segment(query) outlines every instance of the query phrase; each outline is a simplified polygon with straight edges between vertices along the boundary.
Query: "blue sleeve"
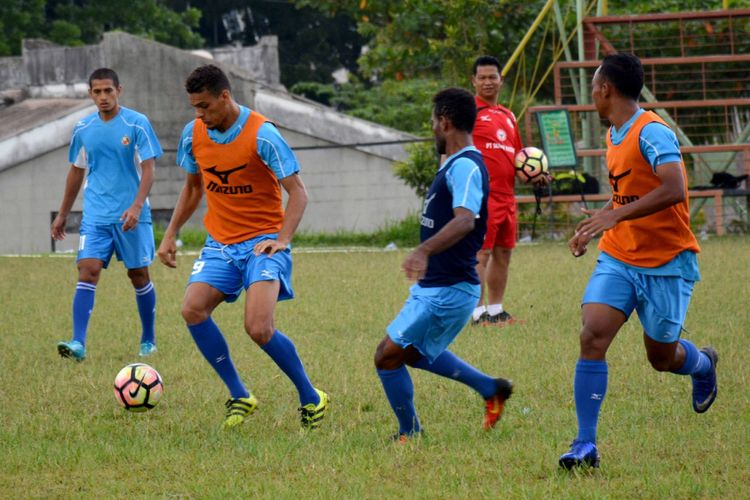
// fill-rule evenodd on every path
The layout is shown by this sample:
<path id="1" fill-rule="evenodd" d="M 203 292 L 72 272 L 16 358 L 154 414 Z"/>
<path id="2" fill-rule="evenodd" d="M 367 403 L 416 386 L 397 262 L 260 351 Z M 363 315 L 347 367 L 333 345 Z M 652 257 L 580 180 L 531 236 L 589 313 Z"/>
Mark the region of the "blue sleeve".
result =
<path id="1" fill-rule="evenodd" d="M 453 208 L 461 207 L 472 211 L 475 215 L 480 213 L 483 195 L 482 186 L 482 177 L 480 167 L 468 158 L 463 157 L 455 160 L 446 174 L 448 188 L 452 195 L 453 199 Z"/>
<path id="2" fill-rule="evenodd" d="M 198 166 L 193 154 L 192 149 L 193 129 L 194 121 L 190 121 L 184 128 L 178 144 L 177 155 L 177 164 L 186 171 L 191 174 L 197 174 L 199 170 Z"/>
<path id="3" fill-rule="evenodd" d="M 643 156 L 651 165 L 654 169 L 659 166 L 668 163 L 681 161 L 681 155 L 678 141 L 676 136 L 670 128 L 658 122 L 652 122 L 642 128 L 639 140 L 640 149 Z"/>
<path id="4" fill-rule="evenodd" d="M 268 167 L 274 172 L 279 180 L 299 172 L 299 166 L 294 154 L 275 126 L 271 122 L 266 122 L 258 129 L 257 138 L 257 148 L 259 156 Z"/>
<path id="5" fill-rule="evenodd" d="M 76 164 L 81 150 L 83 146 L 82 136 L 81 129 L 80 125 L 77 125 L 73 132 L 71 141 L 69 149 L 69 153 L 68 158 L 70 163 L 75 165 Z M 82 165 L 76 165 L 80 167 Z"/>
<path id="6" fill-rule="evenodd" d="M 136 125 L 136 145 L 140 159 L 143 161 L 153 158 L 158 158 L 164 153 L 158 139 L 149 121 L 145 115 L 139 115 Z"/>

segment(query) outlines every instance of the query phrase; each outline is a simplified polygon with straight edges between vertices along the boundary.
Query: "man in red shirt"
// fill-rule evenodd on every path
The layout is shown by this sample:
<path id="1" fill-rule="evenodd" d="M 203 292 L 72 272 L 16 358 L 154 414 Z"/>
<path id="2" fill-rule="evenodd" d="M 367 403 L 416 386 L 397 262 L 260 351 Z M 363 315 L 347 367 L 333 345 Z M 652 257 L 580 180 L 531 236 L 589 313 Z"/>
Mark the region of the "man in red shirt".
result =
<path id="1" fill-rule="evenodd" d="M 514 161 L 516 153 L 523 147 L 518 126 L 514 114 L 497 102 L 503 81 L 499 59 L 485 55 L 477 58 L 473 64 L 471 81 L 474 87 L 477 116 L 473 133 L 474 146 L 481 152 L 490 177 L 490 194 L 488 202 L 488 217 L 487 230 L 483 246 L 477 256 L 479 262 L 477 268 L 482 287 L 480 300 L 472 315 L 472 324 L 509 322 L 513 318 L 503 307 L 503 299 L 507 283 L 511 253 L 516 241 L 516 204 L 514 191 L 515 175 Z M 536 182 L 547 184 L 550 179 L 546 176 L 540 176 Z M 486 297 L 484 292 L 485 284 L 487 289 Z"/>

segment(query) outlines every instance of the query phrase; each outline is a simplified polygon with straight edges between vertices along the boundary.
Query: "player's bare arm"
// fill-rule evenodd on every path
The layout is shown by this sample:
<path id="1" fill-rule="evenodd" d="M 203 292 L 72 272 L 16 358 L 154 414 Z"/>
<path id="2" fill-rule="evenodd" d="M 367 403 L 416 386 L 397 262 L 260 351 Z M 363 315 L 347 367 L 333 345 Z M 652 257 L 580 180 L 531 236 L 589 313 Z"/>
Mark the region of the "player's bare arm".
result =
<path id="1" fill-rule="evenodd" d="M 580 223 L 577 230 L 582 232 L 592 237 L 615 226 L 619 221 L 641 218 L 669 207 L 684 200 L 686 195 L 685 185 L 682 168 L 679 163 L 673 162 L 656 167 L 655 173 L 662 183 L 657 187 L 638 200 L 611 210 L 600 210 Z"/>
<path id="2" fill-rule="evenodd" d="M 255 245 L 254 249 L 254 253 L 258 255 L 265 253 L 272 255 L 278 251 L 282 251 L 286 249 L 291 241 L 298 227 L 301 220 L 308 201 L 308 197 L 306 189 L 298 173 L 279 180 L 280 183 L 288 195 L 282 227 L 276 240 L 270 239 L 264 240 Z"/>
<path id="3" fill-rule="evenodd" d="M 160 261 L 166 266 L 176 268 L 176 235 L 179 230 L 195 211 L 203 195 L 202 179 L 200 174 L 187 174 L 185 183 L 180 194 L 171 219 L 157 252 Z"/>
<path id="4" fill-rule="evenodd" d="M 407 278 L 411 280 L 419 280 L 425 275 L 429 256 L 439 253 L 453 246 L 474 229 L 475 221 L 475 214 L 471 211 L 462 207 L 458 207 L 454 209 L 454 217 L 437 233 L 408 254 L 402 265 L 402 269 L 405 273 Z"/>
<path id="5" fill-rule="evenodd" d="M 85 178 L 85 169 L 71 165 L 66 181 L 63 199 L 58 213 L 51 226 L 51 235 L 54 240 L 60 240 L 64 239 L 66 235 L 65 231 L 66 219 L 79 192 Z"/>
<path id="6" fill-rule="evenodd" d="M 119 220 L 123 223 L 123 231 L 127 231 L 133 229 L 137 226 L 143 206 L 150 192 L 154 179 L 155 160 L 153 158 L 141 162 L 141 178 L 138 192 L 133 203 L 122 215 Z"/>

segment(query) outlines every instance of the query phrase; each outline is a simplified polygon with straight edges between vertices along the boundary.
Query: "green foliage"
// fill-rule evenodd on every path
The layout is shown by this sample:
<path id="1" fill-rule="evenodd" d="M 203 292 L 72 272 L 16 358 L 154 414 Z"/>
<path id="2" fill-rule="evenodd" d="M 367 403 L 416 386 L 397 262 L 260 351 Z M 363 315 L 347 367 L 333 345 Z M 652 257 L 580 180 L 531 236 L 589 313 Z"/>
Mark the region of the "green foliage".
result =
<path id="1" fill-rule="evenodd" d="M 18 55 L 21 51 L 21 41 L 25 38 L 42 37 L 59 44 L 72 46 L 97 43 L 105 31 L 119 30 L 182 48 L 196 48 L 202 46 L 204 40 L 196 31 L 201 15 L 199 10 L 189 7 L 178 13 L 165 5 L 159 0 L 110 0 L 106 2 L 95 0 L 85 0 L 73 2 L 64 0 L 7 0 L 0 3 L 0 55 Z"/>
<path id="2" fill-rule="evenodd" d="M 357 62 L 363 43 L 363 37 L 357 32 L 355 20 L 349 15 L 329 15 L 320 10 L 295 4 L 291 1 L 203 0 L 168 0 L 168 4 L 176 9 L 183 9 L 187 6 L 198 8 L 204 15 L 200 25 L 200 32 L 211 46 L 219 46 L 234 42 L 253 46 L 263 35 L 276 35 L 278 42 L 281 83 L 289 87 L 300 81 L 310 81 L 329 83 L 333 81 L 332 73 L 343 67 L 357 76 L 359 72 Z M 240 17 L 244 23 L 244 32 L 228 32 L 221 19 L 228 14 Z"/>
<path id="3" fill-rule="evenodd" d="M 183 248 L 192 250 L 201 249 L 205 243 L 207 232 L 203 229 L 189 228 L 183 227 L 178 234 L 178 239 L 182 242 Z M 160 245 L 166 228 L 161 225 L 155 225 L 154 230 L 155 244 L 157 248 Z"/>
<path id="4" fill-rule="evenodd" d="M 361 233 L 342 231 L 331 233 L 313 233 L 302 231 L 295 235 L 293 243 L 295 247 L 336 246 L 353 246 L 384 247 L 391 243 L 395 244 L 399 247 L 413 247 L 419 245 L 419 236 L 420 226 L 418 214 L 413 214 L 400 221 L 387 222 L 382 228 L 370 233 Z"/>
<path id="5" fill-rule="evenodd" d="M 528 28 L 544 1 L 539 0 L 522 3 L 515 0 L 501 0 L 494 2 L 479 0 L 436 0 L 430 1 L 362 0 L 298 0 L 298 4 L 314 6 L 329 12 L 345 12 L 357 19 L 359 31 L 367 41 L 368 50 L 359 60 L 364 74 L 384 80 L 429 77 L 437 78 L 454 85 L 468 83 L 470 65 L 477 56 L 484 53 L 496 55 L 501 61 L 507 59 Z"/>
<path id="6" fill-rule="evenodd" d="M 21 51 L 21 43 L 23 39 L 42 36 L 45 32 L 45 0 L 2 0 L 0 4 L 0 56 L 19 55 Z"/>
<path id="7" fill-rule="evenodd" d="M 82 32 L 79 26 L 66 20 L 56 19 L 50 25 L 50 29 L 45 38 L 57 44 L 69 46 L 76 46 L 83 45 L 82 38 Z"/>
<path id="8" fill-rule="evenodd" d="M 431 135 L 429 123 L 432 105 L 432 97 L 441 85 L 438 81 L 426 79 L 402 80 L 387 80 L 375 85 L 354 82 L 341 85 L 328 85 L 311 82 L 301 82 L 291 88 L 292 93 L 298 93 L 351 115 L 405 131 L 423 137 Z M 394 164 L 394 172 L 421 197 L 425 195 L 435 174 L 437 158 L 432 140 L 406 145 L 409 156 L 408 160 Z"/>
<path id="9" fill-rule="evenodd" d="M 384 247 L 390 243 L 394 243 L 400 247 L 412 247 L 419 244 L 419 219 L 417 214 L 411 214 L 402 220 L 386 222 L 379 230 L 367 233 L 363 232 L 341 231 L 324 233 L 299 231 L 295 234 L 293 242 L 294 247 L 349 246 Z M 182 243 L 183 250 L 197 250 L 203 247 L 206 237 L 205 229 L 183 228 L 177 237 Z M 155 225 L 154 230 L 156 244 L 157 248 L 162 239 L 165 227 Z"/>
<path id="10" fill-rule="evenodd" d="M 81 42 L 86 43 L 96 43 L 104 32 L 110 30 L 119 30 L 182 48 L 197 48 L 203 45 L 203 38 L 195 32 L 202 13 L 197 9 L 190 7 L 181 12 L 176 12 L 157 0 L 111 0 L 107 2 L 100 2 L 96 0 L 85 0 L 79 3 L 60 2 L 54 9 L 55 18 L 79 27 L 81 31 Z"/>
<path id="11" fill-rule="evenodd" d="M 496 430 L 482 431 L 483 400 L 472 389 L 422 370 L 414 370 L 415 404 L 427 436 L 400 448 L 387 439 L 398 427 L 371 362 L 375 348 L 407 297 L 409 285 L 399 268 L 406 252 L 349 252 L 294 254 L 294 300 L 278 304 L 274 324 L 294 341 L 312 382 L 332 396 L 331 412 L 317 431 L 302 434 L 299 428 L 297 392 L 278 368 L 244 332 L 244 300 L 219 306 L 212 315 L 230 346 L 233 362 L 261 404 L 246 424 L 230 433 L 219 431 L 228 391 L 193 343 L 179 311 L 194 256 L 179 256 L 177 270 L 156 264 L 149 269 L 158 294 L 157 331 L 158 353 L 145 360 L 161 373 L 166 388 L 156 409 L 142 414 L 128 414 L 117 406 L 111 386 L 116 373 L 126 364 L 137 361 L 140 324 L 131 284 L 121 264 L 114 261 L 101 277 L 89 326 L 88 359 L 80 364 L 58 358 L 54 343 L 70 337 L 70 304 L 77 277 L 73 257 L 0 258 L 0 296 L 3 306 L 3 333 L 0 337 L 0 379 L 2 385 L 0 490 L 5 498 L 406 498 L 742 498 L 750 467 L 747 387 L 750 346 L 747 284 L 750 280 L 750 240 L 746 238 L 713 238 L 701 243 L 702 281 L 696 285 L 685 327 L 698 345 L 713 344 L 719 352 L 719 397 L 707 414 L 696 416 L 690 407 L 690 378 L 654 372 L 644 354 L 641 327 L 635 315 L 625 325 L 609 351 L 610 384 L 598 428 L 602 468 L 588 475 L 559 472 L 556 460 L 576 434 L 572 382 L 579 349 L 580 299 L 598 252 L 574 260 L 562 243 L 518 247 L 514 252 L 505 304 L 522 322 L 503 328 L 465 328 L 450 350 L 492 376 L 512 377 L 517 387 Z"/>
<path id="12" fill-rule="evenodd" d="M 356 81 L 339 85 L 301 82 L 291 87 L 291 92 L 303 95 L 348 114 L 417 135 L 425 135 L 425 131 L 429 129 L 429 123 L 432 103 L 431 98 L 439 88 L 439 82 L 425 78 L 406 81 L 387 80 L 377 85 L 363 83 Z"/>
<path id="13" fill-rule="evenodd" d="M 394 173 L 406 183 L 409 187 L 413 188 L 419 198 L 424 198 L 427 193 L 435 175 L 438 165 L 439 159 L 433 142 L 423 142 L 406 146 L 409 156 L 407 160 L 403 162 L 398 162 L 394 164 Z"/>

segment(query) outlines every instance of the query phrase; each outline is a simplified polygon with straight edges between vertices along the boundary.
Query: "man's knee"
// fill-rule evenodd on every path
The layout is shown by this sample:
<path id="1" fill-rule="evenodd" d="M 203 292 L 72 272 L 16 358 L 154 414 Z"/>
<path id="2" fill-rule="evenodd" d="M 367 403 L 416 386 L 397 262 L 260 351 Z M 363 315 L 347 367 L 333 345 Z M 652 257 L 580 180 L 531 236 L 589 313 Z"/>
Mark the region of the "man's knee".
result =
<path id="1" fill-rule="evenodd" d="M 198 305 L 194 303 L 187 302 L 183 302 L 181 309 L 181 314 L 186 324 L 193 325 L 201 323 L 208 319 L 210 312 L 207 308 Z"/>
<path id="2" fill-rule="evenodd" d="M 149 283 L 150 279 L 147 266 L 143 268 L 131 269 L 130 268 L 127 272 L 129 279 L 130 277 L 131 282 L 135 288 L 142 288 Z"/>
<path id="3" fill-rule="evenodd" d="M 393 370 L 398 368 L 403 365 L 403 360 L 402 358 L 403 350 L 389 339 L 389 337 L 385 337 L 377 347 L 374 358 L 374 363 L 377 370 Z"/>
<path id="4" fill-rule="evenodd" d="M 588 325 L 584 325 L 581 330 L 579 340 L 580 338 L 580 344 L 581 354 L 587 359 L 603 359 L 605 356 L 610 342 L 609 340 L 610 336 L 602 330 Z"/>
<path id="5" fill-rule="evenodd" d="M 96 285 L 100 277 L 102 266 L 93 264 L 79 264 L 78 269 L 78 280 L 82 282 Z"/>
<path id="6" fill-rule="evenodd" d="M 672 367 L 673 361 L 672 357 L 668 357 L 658 353 L 647 352 L 649 362 L 653 368 L 657 371 L 664 372 L 671 371 Z"/>
<path id="7" fill-rule="evenodd" d="M 245 329 L 247 333 L 256 344 L 262 346 L 269 342 L 275 331 L 273 325 L 265 322 L 254 321 L 250 319 L 245 322 Z"/>

